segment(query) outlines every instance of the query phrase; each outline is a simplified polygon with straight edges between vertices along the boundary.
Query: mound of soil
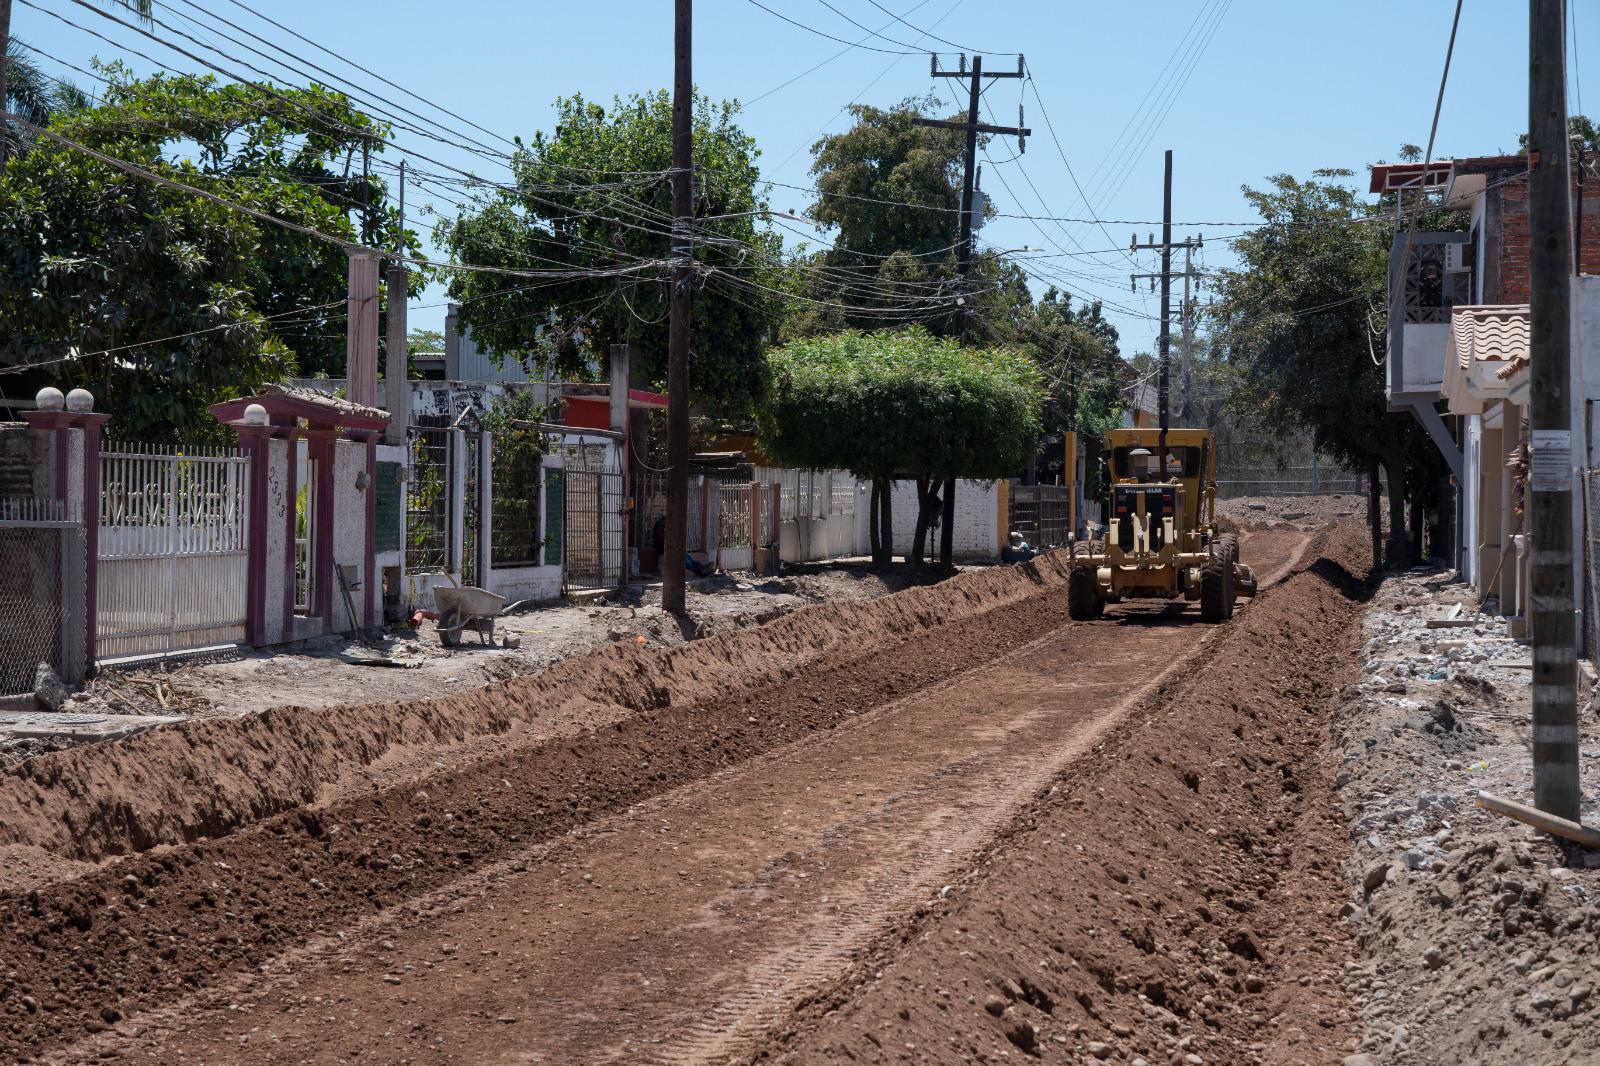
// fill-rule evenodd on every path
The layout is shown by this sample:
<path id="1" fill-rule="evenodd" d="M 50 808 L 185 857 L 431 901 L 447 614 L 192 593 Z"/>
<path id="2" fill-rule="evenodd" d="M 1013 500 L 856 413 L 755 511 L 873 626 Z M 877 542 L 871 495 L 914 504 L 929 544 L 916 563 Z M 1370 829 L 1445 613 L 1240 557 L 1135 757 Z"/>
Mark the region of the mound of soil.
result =
<path id="1" fill-rule="evenodd" d="M 1354 1013 L 1341 985 L 1353 944 L 1337 913 L 1346 899 L 1339 867 L 1350 846 L 1333 799 L 1327 718 L 1334 694 L 1352 676 L 1366 586 L 1364 534 L 1352 523 L 1327 534 L 1311 562 L 1240 615 L 1209 659 L 1156 694 L 1127 725 L 1043 794 L 964 883 L 948 887 L 840 982 L 804 1006 L 787 1031 L 756 1058 L 802 1063 L 1023 1061 L 1218 1064 L 1270 1062 L 1338 1063 L 1355 1048 Z"/>
<path id="2" fill-rule="evenodd" d="M 169 1002 L 227 975 L 251 970 L 324 929 L 345 926 L 600 816 L 850 718 L 852 706 L 817 694 L 847 692 L 869 706 L 980 665 L 1061 623 L 1063 562 L 1047 556 L 1030 565 L 979 572 L 877 601 L 807 608 L 762 627 L 661 652 L 619 646 L 473 694 L 423 703 L 311 711 L 287 708 L 250 718 L 197 723 L 31 761 L 11 773 L 0 790 L 0 817 L 14 886 L 0 902 L 0 1061 L 17 1061 L 106 1028 L 133 1011 Z M 120 855 L 120 861 L 85 867 L 74 880 L 37 880 L 60 871 L 49 861 Z M 441 746 L 454 743 L 474 756 L 452 768 L 434 765 Z M 421 775 L 400 772 L 408 756 L 428 759 Z"/>
<path id="3" fill-rule="evenodd" d="M 0 774 L 0 860 L 8 845 L 30 846 L 64 858 L 89 861 L 222 835 L 289 809 L 372 787 L 372 775 L 419 759 L 427 770 L 452 747 L 508 737 L 518 743 L 575 735 L 645 711 L 706 701 L 788 677 L 811 661 L 846 646 L 858 654 L 902 641 L 917 632 L 1024 599 L 1065 583 L 1066 558 L 1047 554 L 1025 567 L 994 568 L 962 574 L 946 582 L 867 602 L 808 606 L 754 630 L 726 633 L 670 649 L 613 644 L 528 676 L 437 699 L 326 708 L 281 707 L 245 718 L 192 721 L 118 741 L 34 758 Z M 0 861 L 0 890 L 20 887 L 6 880 L 6 863 Z"/>

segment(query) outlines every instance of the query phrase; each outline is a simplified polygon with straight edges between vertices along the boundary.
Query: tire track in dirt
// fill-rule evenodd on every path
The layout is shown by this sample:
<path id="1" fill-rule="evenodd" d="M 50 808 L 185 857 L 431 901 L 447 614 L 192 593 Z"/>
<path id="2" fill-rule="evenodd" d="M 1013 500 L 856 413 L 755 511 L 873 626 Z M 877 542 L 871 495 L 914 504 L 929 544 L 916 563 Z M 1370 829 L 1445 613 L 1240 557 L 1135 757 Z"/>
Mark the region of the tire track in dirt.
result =
<path id="1" fill-rule="evenodd" d="M 134 1021 L 138 1036 L 90 1041 L 65 1058 L 88 1058 L 109 1047 L 131 1061 L 213 1061 L 248 1048 L 251 1061 L 335 1061 L 379 1049 L 385 1061 L 442 1062 L 518 1061 L 591 1062 L 624 1057 L 644 1062 L 717 1061 L 751 1049 L 798 998 L 839 972 L 853 953 L 960 873 L 1017 809 L 1218 630 L 1193 624 L 1152 625 L 1148 606 L 1086 625 L 1057 626 L 1061 604 L 1055 593 L 1043 598 L 1054 615 L 1033 642 L 1002 655 L 989 644 L 989 662 L 853 716 L 849 723 L 695 782 L 442 891 L 272 968 L 272 975 Z M 751 701 L 749 718 L 780 716 L 823 702 L 862 705 L 861 663 L 819 687 Z M 1267 575 L 1293 565 L 1305 536 L 1248 545 Z M 936 658 L 962 658 L 962 633 L 931 634 L 921 646 Z M 991 621 L 1007 633 L 1027 633 L 1028 609 Z"/>
<path id="2" fill-rule="evenodd" d="M 745 1061 L 791 1064 L 1036 1061 L 1078 1064 L 1093 1061 L 1334 1066 L 1355 1049 L 1354 1011 L 1341 985 L 1352 948 L 1349 928 L 1336 917 L 1347 896 L 1339 865 L 1350 844 L 1334 798 L 1325 720 L 1335 690 L 1355 672 L 1368 545 L 1353 522 L 1320 537 L 1317 557 L 1242 615 L 1213 647 L 1096 747 L 1105 757 L 1086 761 L 1022 810 L 954 891 L 882 935 L 849 972 L 799 1006 Z"/>

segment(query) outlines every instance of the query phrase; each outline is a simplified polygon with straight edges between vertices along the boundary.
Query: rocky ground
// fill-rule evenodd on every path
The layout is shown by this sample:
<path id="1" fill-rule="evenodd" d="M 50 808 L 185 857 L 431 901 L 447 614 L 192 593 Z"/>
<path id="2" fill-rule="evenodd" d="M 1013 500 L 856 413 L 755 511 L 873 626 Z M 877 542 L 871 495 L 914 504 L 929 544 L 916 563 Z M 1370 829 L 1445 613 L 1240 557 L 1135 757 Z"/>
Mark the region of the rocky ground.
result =
<path id="1" fill-rule="evenodd" d="M 1348 1066 L 1387 1063 L 1474 1063 L 1483 1066 L 1596 1062 L 1600 1057 L 1593 993 L 1600 976 L 1592 955 L 1600 918 L 1600 853 L 1568 845 L 1474 805 L 1478 790 L 1531 803 L 1530 708 L 1531 647 L 1508 636 L 1506 620 L 1479 610 L 1471 589 L 1443 571 L 1393 577 L 1380 588 L 1363 623 L 1362 679 L 1341 692 L 1333 718 L 1333 740 L 1341 754 L 1336 782 L 1351 836 L 1345 924 L 1355 932 L 1361 958 L 1346 965 L 1345 985 L 1360 1007 L 1364 1032 Z M 1600 749 L 1592 706 L 1581 715 L 1584 820 L 1592 825 L 1600 796 L 1593 773 Z"/>
<path id="2" fill-rule="evenodd" d="M 1245 528 L 1272 528 L 1279 525 L 1289 525 L 1303 529 L 1314 529 L 1340 519 L 1362 517 L 1367 513 L 1365 497 L 1348 494 L 1331 494 L 1323 496 L 1241 497 L 1217 501 L 1216 508 L 1219 517 Z"/>

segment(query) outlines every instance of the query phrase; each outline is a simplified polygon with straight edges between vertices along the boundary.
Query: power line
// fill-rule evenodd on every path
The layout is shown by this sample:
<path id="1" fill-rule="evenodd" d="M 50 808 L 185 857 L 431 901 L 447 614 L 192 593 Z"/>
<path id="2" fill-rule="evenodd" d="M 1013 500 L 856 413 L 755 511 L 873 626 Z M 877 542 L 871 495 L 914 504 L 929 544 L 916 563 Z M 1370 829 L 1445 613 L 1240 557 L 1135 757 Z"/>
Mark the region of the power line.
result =
<path id="1" fill-rule="evenodd" d="M 828 65 L 847 54 L 858 44 L 865 43 L 866 37 L 859 42 L 848 46 L 777 86 L 764 92 L 744 103 L 743 107 L 749 107 L 774 94 Z M 907 13 L 912 13 L 926 5 L 931 0 L 919 0 Z"/>
<path id="2" fill-rule="evenodd" d="M 867 0 L 871 5 L 889 15 L 896 21 L 910 29 L 917 31 L 920 35 L 950 46 L 964 52 L 976 54 L 992 54 L 1001 55 L 1018 54 L 974 47 L 967 45 L 962 45 L 934 34 L 929 30 L 914 25 L 901 16 L 896 14 L 876 0 Z M 917 10 L 913 8 L 905 13 L 910 14 Z"/>
<path id="3" fill-rule="evenodd" d="M 747 0 L 751 4 L 791 25 L 827 39 L 850 47 L 883 54 L 902 55 L 921 54 L 917 51 L 889 49 L 849 41 L 795 20 L 774 10 L 757 0 Z"/>

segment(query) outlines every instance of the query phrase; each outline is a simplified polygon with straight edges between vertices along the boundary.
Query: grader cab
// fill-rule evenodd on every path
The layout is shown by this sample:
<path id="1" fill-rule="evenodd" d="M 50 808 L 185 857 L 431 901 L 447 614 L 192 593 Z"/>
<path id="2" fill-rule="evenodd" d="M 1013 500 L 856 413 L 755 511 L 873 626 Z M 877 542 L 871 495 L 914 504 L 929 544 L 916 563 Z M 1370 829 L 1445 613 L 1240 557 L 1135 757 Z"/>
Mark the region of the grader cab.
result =
<path id="1" fill-rule="evenodd" d="M 1107 603 L 1142 598 L 1198 602 L 1204 622 L 1224 622 L 1232 615 L 1236 598 L 1254 596 L 1258 584 L 1252 570 L 1240 561 L 1237 535 L 1218 532 L 1215 521 L 1215 448 L 1211 433 L 1203 429 L 1113 429 L 1106 437 L 1110 483 L 1104 542 L 1079 542 L 1073 546 L 1068 592 L 1069 615 L 1076 620 L 1098 618 Z"/>

